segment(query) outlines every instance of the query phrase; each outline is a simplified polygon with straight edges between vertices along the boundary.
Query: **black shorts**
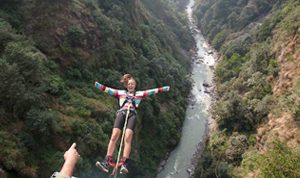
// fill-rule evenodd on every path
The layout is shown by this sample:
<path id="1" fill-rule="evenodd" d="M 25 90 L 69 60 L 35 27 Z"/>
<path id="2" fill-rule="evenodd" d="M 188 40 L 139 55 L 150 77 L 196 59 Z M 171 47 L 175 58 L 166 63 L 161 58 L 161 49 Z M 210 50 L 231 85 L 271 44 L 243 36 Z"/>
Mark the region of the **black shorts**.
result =
<path id="1" fill-rule="evenodd" d="M 115 120 L 113 128 L 118 128 L 122 130 L 124 126 L 126 118 L 127 111 L 123 110 L 124 111 L 119 111 Z M 137 120 L 136 113 L 134 111 L 130 111 L 129 116 L 128 114 L 127 127 L 125 128 L 133 130 L 134 132 L 134 130 L 136 123 L 136 118 Z"/>

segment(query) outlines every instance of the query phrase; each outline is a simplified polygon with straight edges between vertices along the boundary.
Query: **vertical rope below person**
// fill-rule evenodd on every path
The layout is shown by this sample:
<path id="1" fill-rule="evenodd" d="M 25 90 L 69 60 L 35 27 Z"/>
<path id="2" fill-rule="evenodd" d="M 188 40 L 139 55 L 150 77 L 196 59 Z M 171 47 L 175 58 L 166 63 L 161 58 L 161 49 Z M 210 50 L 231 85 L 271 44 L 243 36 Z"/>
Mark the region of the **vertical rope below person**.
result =
<path id="1" fill-rule="evenodd" d="M 112 176 L 115 172 L 116 174 L 114 176 L 114 178 L 118 177 L 117 176 L 117 174 L 120 156 L 123 144 L 124 137 L 127 125 L 127 122 L 130 111 L 130 107 L 132 102 L 128 102 L 128 107 L 125 121 L 123 129 L 123 131 L 122 135 L 119 149 L 118 154 L 116 165 L 115 170 L 114 169 Z"/>

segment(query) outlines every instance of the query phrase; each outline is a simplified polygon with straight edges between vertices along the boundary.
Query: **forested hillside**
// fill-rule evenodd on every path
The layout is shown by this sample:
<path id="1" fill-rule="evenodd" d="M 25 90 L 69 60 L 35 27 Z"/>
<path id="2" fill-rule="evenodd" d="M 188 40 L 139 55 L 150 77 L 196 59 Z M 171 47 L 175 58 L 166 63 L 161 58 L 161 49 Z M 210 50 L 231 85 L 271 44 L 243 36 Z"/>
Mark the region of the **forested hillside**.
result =
<path id="1" fill-rule="evenodd" d="M 300 155 L 299 145 L 300 141 L 299 121 L 300 105 L 300 69 L 300 2 L 296 0 L 226 0 L 203 0 L 194 7 L 194 14 L 198 26 L 214 48 L 219 49 L 220 61 L 215 72 L 215 80 L 217 87 L 218 100 L 212 106 L 211 113 L 217 124 L 215 131 L 211 133 L 209 140 L 196 169 L 195 177 L 216 177 L 220 178 L 233 177 L 300 177 L 299 161 Z"/>
<path id="2" fill-rule="evenodd" d="M 99 90 L 93 86 L 95 81 L 114 88 L 123 89 L 120 80 L 122 75 L 129 73 L 137 80 L 137 90 L 141 90 L 171 85 L 170 92 L 163 93 L 143 99 L 138 112 L 138 122 L 135 132 L 128 177 L 155 177 L 158 163 L 168 150 L 172 148 L 178 143 L 186 107 L 186 98 L 190 90 L 191 84 L 188 74 L 190 64 L 189 51 L 193 46 L 193 41 L 188 28 L 186 16 L 183 12 L 186 1 L 166 0 L 66 0 L 0 0 L 0 175 L 19 178 L 48 177 L 55 171 L 59 170 L 63 162 L 63 153 L 73 142 L 77 142 L 77 149 L 81 156 L 76 166 L 75 175 L 79 177 L 97 177 L 104 175 L 94 165 L 97 160 L 102 160 L 105 155 L 115 117 L 115 113 L 118 108 L 118 99 Z"/>

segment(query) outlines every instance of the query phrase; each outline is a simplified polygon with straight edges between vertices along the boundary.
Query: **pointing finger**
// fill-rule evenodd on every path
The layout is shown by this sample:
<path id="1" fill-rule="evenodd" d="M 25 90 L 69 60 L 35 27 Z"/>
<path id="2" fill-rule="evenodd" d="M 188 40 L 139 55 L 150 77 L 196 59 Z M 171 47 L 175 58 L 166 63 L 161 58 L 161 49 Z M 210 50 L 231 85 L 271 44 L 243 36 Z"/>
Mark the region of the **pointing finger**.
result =
<path id="1" fill-rule="evenodd" d="M 73 143 L 71 147 L 70 146 L 69 151 L 71 149 L 75 149 L 76 145 L 76 143 Z"/>

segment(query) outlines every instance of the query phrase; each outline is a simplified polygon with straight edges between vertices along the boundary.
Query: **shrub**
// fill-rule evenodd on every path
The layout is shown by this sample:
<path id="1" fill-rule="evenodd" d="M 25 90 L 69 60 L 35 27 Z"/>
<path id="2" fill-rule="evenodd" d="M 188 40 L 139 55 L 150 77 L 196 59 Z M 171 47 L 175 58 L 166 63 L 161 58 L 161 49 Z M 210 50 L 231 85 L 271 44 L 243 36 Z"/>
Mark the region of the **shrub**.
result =
<path id="1" fill-rule="evenodd" d="M 211 43 L 214 48 L 218 50 L 220 49 L 227 37 L 230 33 L 230 31 L 228 30 L 223 30 L 217 34 L 213 39 Z"/>
<path id="2" fill-rule="evenodd" d="M 222 82 L 227 81 L 234 77 L 238 77 L 239 73 L 241 69 L 242 64 L 248 60 L 246 57 L 241 57 L 241 55 L 237 53 L 234 53 L 227 61 L 225 60 L 220 62 L 217 67 L 216 69 L 216 73 L 218 81 Z"/>
<path id="3" fill-rule="evenodd" d="M 261 154 L 261 155 L 256 161 L 257 165 L 260 170 L 258 177 L 281 177 L 285 178 L 294 177 L 299 177 L 300 175 L 300 161 L 299 163 L 300 155 L 300 151 L 299 147 L 292 149 L 294 148 L 289 148 L 285 146 L 285 144 L 278 141 L 277 141 L 275 142 L 274 143 L 274 147 L 271 151 L 270 149 L 266 154 Z"/>
<path id="4" fill-rule="evenodd" d="M 224 94 L 224 96 L 218 101 L 214 104 L 212 106 L 212 113 L 218 124 L 220 129 L 226 128 L 230 131 L 243 131 L 248 130 L 246 131 L 252 130 L 255 124 L 255 119 L 249 111 L 247 107 L 247 105 L 243 99 L 238 93 L 237 91 L 231 91 L 229 92 Z"/>
<path id="5" fill-rule="evenodd" d="M 46 136 L 44 137 L 50 136 L 51 133 L 55 133 L 56 131 L 56 126 L 57 124 L 55 114 L 54 112 L 43 111 L 38 109 L 32 109 L 27 112 L 27 125 L 29 126 L 30 130 L 35 131 L 33 132 L 41 136 Z"/>
<path id="6" fill-rule="evenodd" d="M 67 39 L 69 43 L 72 47 L 76 47 L 80 45 L 81 43 L 81 39 L 85 33 L 80 26 L 72 25 L 74 26 L 70 26 L 67 30 Z"/>
<path id="7" fill-rule="evenodd" d="M 215 177 L 215 170 L 216 162 L 215 158 L 209 151 L 205 150 L 202 154 L 197 166 L 195 170 L 195 177 L 207 178 L 211 177 Z"/>
<path id="8" fill-rule="evenodd" d="M 279 69 L 279 65 L 280 65 L 278 61 L 271 59 L 270 60 L 269 65 L 267 69 L 268 73 L 276 77 L 278 75 Z"/>
<path id="9" fill-rule="evenodd" d="M 248 138 L 244 135 L 240 135 L 237 133 L 233 133 L 229 140 L 229 142 L 228 146 L 226 150 L 226 157 L 229 162 L 234 164 L 235 165 L 239 165 L 242 160 L 242 156 L 248 148 L 249 146 Z"/>

